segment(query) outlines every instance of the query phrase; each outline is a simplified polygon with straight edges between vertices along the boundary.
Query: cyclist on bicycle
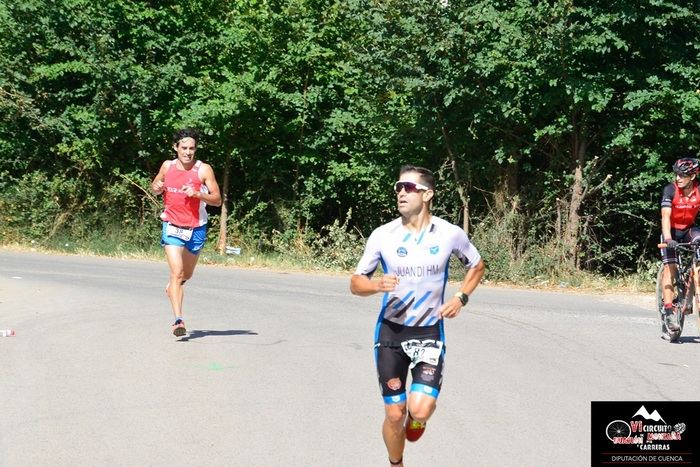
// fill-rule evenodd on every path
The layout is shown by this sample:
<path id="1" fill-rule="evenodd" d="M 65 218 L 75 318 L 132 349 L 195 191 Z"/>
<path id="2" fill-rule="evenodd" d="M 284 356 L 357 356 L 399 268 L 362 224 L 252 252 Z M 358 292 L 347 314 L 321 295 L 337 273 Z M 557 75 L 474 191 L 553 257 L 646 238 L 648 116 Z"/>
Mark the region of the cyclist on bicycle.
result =
<path id="1" fill-rule="evenodd" d="M 700 166 L 700 161 L 695 158 L 679 158 L 674 164 L 675 182 L 667 184 L 664 189 L 661 201 L 661 215 L 662 241 L 668 246 L 661 250 L 662 260 L 665 266 L 662 273 L 663 299 L 666 325 L 668 329 L 674 331 L 679 328 L 673 310 L 673 288 L 670 279 L 675 276 L 678 260 L 675 250 L 679 242 L 700 242 L 700 229 L 695 224 L 695 219 L 700 209 L 700 184 L 696 179 Z"/>

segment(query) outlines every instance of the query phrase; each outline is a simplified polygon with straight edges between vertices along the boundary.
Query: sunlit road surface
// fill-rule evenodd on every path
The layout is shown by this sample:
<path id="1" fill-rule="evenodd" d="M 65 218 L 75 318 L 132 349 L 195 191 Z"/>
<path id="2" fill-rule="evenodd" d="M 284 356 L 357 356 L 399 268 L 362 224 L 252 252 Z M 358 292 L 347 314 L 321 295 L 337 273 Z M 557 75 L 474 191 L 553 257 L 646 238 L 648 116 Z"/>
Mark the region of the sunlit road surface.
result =
<path id="1" fill-rule="evenodd" d="M 388 466 L 380 431 L 383 409 L 374 369 L 372 339 L 381 297 L 358 298 L 348 292 L 349 277 L 201 266 L 186 287 L 185 312 L 189 336 L 179 339 L 171 335 L 172 316 L 164 290 L 168 267 L 162 262 L 57 256 L 1 250 L 0 255 L 0 329 L 13 328 L 18 335 L 0 340 L 0 466 L 190 465 L 289 466 Z M 592 295 L 480 287 L 458 318 L 446 322 L 447 363 L 438 408 L 421 440 L 406 447 L 406 466 L 569 466 L 590 466 L 590 406 L 592 400 L 697 400 L 700 377 L 700 344 L 695 316 L 691 316 L 679 345 L 660 339 L 651 296 Z"/>

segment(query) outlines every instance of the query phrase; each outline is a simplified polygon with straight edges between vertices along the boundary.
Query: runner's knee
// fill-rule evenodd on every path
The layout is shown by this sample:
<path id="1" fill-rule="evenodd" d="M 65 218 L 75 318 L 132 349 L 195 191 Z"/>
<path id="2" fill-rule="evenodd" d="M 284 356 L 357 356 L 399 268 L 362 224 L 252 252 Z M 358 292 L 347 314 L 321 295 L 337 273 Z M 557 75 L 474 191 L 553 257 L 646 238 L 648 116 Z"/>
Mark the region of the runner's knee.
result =
<path id="1" fill-rule="evenodd" d="M 405 404 L 392 404 L 386 406 L 385 415 L 387 421 L 393 424 L 402 424 L 405 418 L 406 412 L 406 408 Z"/>
<path id="2" fill-rule="evenodd" d="M 432 410 L 424 408 L 425 407 L 421 407 L 412 412 L 411 410 L 411 416 L 413 419 L 418 421 L 423 422 L 427 421 L 430 416 L 432 412 Z"/>
<path id="3" fill-rule="evenodd" d="M 175 283 L 176 282 L 181 284 L 182 285 L 186 281 L 185 274 L 183 270 L 173 270 L 175 271 L 171 271 L 171 283 Z"/>
<path id="4" fill-rule="evenodd" d="M 434 410 L 435 404 L 435 399 L 431 398 L 423 398 L 417 403 L 409 404 L 409 411 L 413 419 L 418 421 L 425 422 L 431 415 Z"/>

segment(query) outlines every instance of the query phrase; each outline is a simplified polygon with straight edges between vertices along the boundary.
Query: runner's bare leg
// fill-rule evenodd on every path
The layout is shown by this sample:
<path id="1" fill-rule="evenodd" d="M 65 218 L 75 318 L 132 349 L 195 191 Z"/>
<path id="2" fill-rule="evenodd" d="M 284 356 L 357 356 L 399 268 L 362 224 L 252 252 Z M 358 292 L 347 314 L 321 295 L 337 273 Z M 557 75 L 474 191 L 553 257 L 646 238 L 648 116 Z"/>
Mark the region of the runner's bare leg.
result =
<path id="1" fill-rule="evenodd" d="M 398 404 L 385 404 L 385 418 L 383 423 L 382 432 L 383 437 L 387 450 L 390 459 L 395 461 L 402 458 L 405 445 L 405 435 L 404 426 L 406 414 L 406 403 Z"/>
<path id="2" fill-rule="evenodd" d="M 182 283 L 185 276 L 184 261 L 185 247 L 170 245 L 165 245 L 164 247 L 170 271 L 168 287 L 166 289 L 168 296 L 170 300 L 172 309 L 176 319 L 182 318 L 182 306 L 184 293 Z"/>

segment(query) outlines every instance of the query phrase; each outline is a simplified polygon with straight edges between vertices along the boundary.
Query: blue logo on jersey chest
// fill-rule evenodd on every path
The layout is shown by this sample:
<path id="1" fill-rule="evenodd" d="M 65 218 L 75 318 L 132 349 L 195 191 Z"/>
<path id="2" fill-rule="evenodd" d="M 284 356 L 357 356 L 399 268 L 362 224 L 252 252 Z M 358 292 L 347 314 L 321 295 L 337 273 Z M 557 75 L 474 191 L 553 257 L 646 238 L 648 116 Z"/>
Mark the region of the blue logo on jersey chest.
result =
<path id="1" fill-rule="evenodd" d="M 439 246 L 433 246 L 429 248 L 429 250 L 430 254 L 434 255 L 438 253 L 439 251 Z"/>
<path id="2" fill-rule="evenodd" d="M 403 257 L 407 256 L 408 253 L 405 247 L 399 247 L 397 250 L 397 254 L 399 257 Z"/>

